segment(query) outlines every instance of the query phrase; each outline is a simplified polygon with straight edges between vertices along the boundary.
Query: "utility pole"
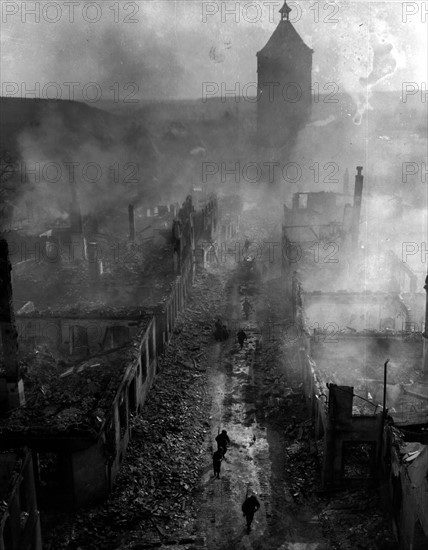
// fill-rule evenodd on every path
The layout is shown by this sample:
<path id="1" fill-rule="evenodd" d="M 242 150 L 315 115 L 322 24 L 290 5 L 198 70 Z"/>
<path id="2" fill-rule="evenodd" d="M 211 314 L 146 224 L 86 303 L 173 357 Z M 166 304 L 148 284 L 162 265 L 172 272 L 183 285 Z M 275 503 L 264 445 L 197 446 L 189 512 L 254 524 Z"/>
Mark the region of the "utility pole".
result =
<path id="1" fill-rule="evenodd" d="M 363 185 L 363 180 L 364 178 L 362 174 L 363 167 L 357 165 L 357 174 L 355 177 L 354 202 L 353 208 L 352 235 L 352 243 L 354 251 L 357 251 L 358 247 L 359 235 L 359 229 L 361 210 L 362 199 Z"/>
<path id="2" fill-rule="evenodd" d="M 425 283 L 424 288 L 426 292 L 426 297 L 425 320 L 425 326 L 423 335 L 424 339 L 423 350 L 423 372 L 424 378 L 428 378 L 428 274 L 426 275 Z"/>
<path id="3" fill-rule="evenodd" d="M 383 418 L 385 422 L 385 420 L 387 415 L 386 402 L 387 380 L 387 366 L 389 362 L 388 358 L 384 364 L 384 378 L 383 397 Z"/>

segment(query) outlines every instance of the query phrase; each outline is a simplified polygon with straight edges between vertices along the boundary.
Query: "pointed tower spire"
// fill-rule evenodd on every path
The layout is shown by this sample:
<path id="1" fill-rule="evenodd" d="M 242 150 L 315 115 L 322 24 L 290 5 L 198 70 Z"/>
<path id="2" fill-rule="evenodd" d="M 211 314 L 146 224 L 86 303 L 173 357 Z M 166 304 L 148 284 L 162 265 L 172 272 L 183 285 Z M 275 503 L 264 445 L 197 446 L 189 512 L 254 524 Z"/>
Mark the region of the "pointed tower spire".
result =
<path id="1" fill-rule="evenodd" d="M 283 6 L 279 11 L 279 12 L 281 15 L 281 21 L 287 20 L 288 22 L 289 18 L 289 14 L 291 10 L 292 9 L 288 6 L 286 1 L 284 1 L 284 5 Z"/>

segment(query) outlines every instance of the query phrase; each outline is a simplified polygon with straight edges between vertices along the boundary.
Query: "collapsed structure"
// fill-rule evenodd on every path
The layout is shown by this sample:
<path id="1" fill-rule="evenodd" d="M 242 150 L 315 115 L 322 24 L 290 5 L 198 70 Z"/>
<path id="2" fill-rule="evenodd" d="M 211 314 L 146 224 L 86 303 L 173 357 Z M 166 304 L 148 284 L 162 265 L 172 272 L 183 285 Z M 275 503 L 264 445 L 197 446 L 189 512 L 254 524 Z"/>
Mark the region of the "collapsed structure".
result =
<path id="1" fill-rule="evenodd" d="M 371 262 L 373 252 L 365 249 L 359 232 L 362 200 L 362 169 L 358 166 L 353 205 L 349 195 L 330 192 L 300 193 L 294 195 L 292 208 L 285 207 L 282 241 L 284 280 L 292 299 L 293 320 L 299 328 L 300 350 L 299 360 L 308 406 L 314 418 L 317 438 L 323 441 L 322 480 L 325 491 L 365 483 L 387 482 L 383 495 L 393 511 L 394 532 L 401 548 L 425 549 L 428 541 L 428 461 L 428 372 L 426 368 L 426 299 L 420 278 L 391 251 L 376 257 L 376 280 L 366 270 L 363 276 L 358 271 L 358 264 Z M 314 251 L 328 251 L 324 258 L 314 256 Z M 296 270 L 297 258 L 303 267 Z"/>
<path id="2" fill-rule="evenodd" d="M 103 248 L 102 235 L 91 235 L 91 241 L 74 226 L 55 234 L 42 235 L 36 244 L 47 253 L 37 258 L 20 258 L 13 266 L 15 299 L 25 296 L 29 299 L 13 318 L 12 302 L 11 267 L 7 241 L 2 241 L 2 273 L 10 275 L 1 279 L 9 294 L 9 309 L 3 309 L 1 353 L 2 365 L 0 404 L 3 412 L 0 422 L 2 457 L 2 475 L 9 480 L 11 462 L 7 457 L 24 452 L 23 480 L 34 494 L 36 486 L 39 503 L 45 510 L 75 509 L 104 498 L 112 487 L 131 438 L 129 416 L 140 412 L 156 376 L 158 359 L 171 337 L 177 316 L 183 308 L 195 274 L 196 262 L 207 262 L 207 250 L 214 245 L 218 230 L 225 231 L 218 223 L 219 211 L 217 197 L 211 196 L 196 209 L 189 195 L 181 208 L 157 207 L 141 216 L 129 211 L 129 229 L 127 251 L 134 261 L 129 266 L 116 260 L 114 253 L 91 256 L 89 248 Z M 19 548 L 40 548 L 40 529 L 34 497 L 28 508 L 15 506 L 14 500 L 18 485 L 5 500 L 4 520 L 0 532 L 4 541 L 21 541 L 23 530 L 14 535 L 14 526 L 24 511 L 29 514 L 25 530 L 25 541 Z M 63 252 L 56 263 L 48 260 L 53 248 L 64 251 L 68 238 L 82 246 L 84 261 L 78 256 L 64 260 Z M 159 227 L 144 248 L 141 236 L 146 231 L 133 228 L 133 221 L 154 218 L 150 225 Z M 166 264 L 150 272 L 148 266 L 153 241 Z M 49 269 L 50 278 L 44 280 L 46 295 L 34 291 L 29 279 L 45 273 Z M 20 249 L 10 235 L 14 260 Z M 131 247 L 139 244 L 143 248 L 135 250 Z M 115 296 L 122 289 L 126 295 Z M 75 298 L 75 305 L 70 305 L 70 298 Z M 134 285 L 127 289 L 126 280 Z M 21 235 L 21 247 L 26 237 Z M 58 288 L 58 276 L 63 286 Z M 8 368 L 11 357 L 15 362 Z M 34 464 L 35 479 L 31 478 Z"/>

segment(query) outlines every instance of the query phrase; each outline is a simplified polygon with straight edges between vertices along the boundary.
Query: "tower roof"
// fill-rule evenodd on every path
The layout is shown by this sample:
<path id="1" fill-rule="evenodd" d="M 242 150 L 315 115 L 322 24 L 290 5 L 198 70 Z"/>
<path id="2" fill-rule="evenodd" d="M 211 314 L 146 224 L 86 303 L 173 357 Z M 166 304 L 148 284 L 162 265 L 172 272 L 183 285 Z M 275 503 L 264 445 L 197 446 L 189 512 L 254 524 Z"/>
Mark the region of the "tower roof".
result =
<path id="1" fill-rule="evenodd" d="M 277 27 L 270 38 L 267 43 L 256 55 L 259 56 L 273 59 L 282 57 L 286 54 L 289 55 L 297 50 L 305 50 L 311 53 L 313 50 L 307 46 L 289 20 L 284 19 L 280 21 Z"/>

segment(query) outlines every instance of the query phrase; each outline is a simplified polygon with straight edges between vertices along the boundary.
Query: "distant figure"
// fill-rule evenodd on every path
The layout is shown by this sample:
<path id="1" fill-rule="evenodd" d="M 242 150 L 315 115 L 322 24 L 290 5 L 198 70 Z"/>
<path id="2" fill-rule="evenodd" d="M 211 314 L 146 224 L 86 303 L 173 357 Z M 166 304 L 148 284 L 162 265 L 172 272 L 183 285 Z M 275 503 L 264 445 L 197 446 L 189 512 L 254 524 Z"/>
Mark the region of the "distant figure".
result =
<path id="1" fill-rule="evenodd" d="M 257 498 L 255 493 L 252 494 L 243 502 L 242 507 L 243 516 L 246 517 L 247 528 L 247 532 L 250 532 L 251 528 L 251 524 L 253 520 L 254 514 L 260 507 L 260 504 Z"/>
<path id="2" fill-rule="evenodd" d="M 214 452 L 213 457 L 213 463 L 214 477 L 220 480 L 220 476 L 221 462 L 223 459 L 223 452 L 222 448 L 219 448 L 218 450 Z"/>
<path id="3" fill-rule="evenodd" d="M 243 252 L 244 252 L 244 256 L 247 256 L 249 247 L 250 247 L 250 241 L 247 236 L 244 243 Z"/>
<path id="4" fill-rule="evenodd" d="M 222 322 L 220 318 L 217 318 L 216 322 L 215 320 L 215 330 L 214 335 L 216 340 L 222 340 L 223 338 L 223 326 Z"/>
<path id="5" fill-rule="evenodd" d="M 244 313 L 246 319 L 248 319 L 249 315 L 253 308 L 251 304 L 248 300 L 246 296 L 245 299 L 242 305 L 242 306 Z"/>
<path id="6" fill-rule="evenodd" d="M 247 336 L 243 329 L 241 328 L 237 334 L 237 338 L 241 349 L 243 348 L 244 341 L 247 340 Z"/>
<path id="7" fill-rule="evenodd" d="M 228 445 L 230 445 L 230 440 L 227 434 L 227 430 L 222 430 L 222 432 L 221 433 L 217 435 L 216 440 L 218 446 L 218 450 L 222 451 L 223 457 L 226 454 Z"/>

